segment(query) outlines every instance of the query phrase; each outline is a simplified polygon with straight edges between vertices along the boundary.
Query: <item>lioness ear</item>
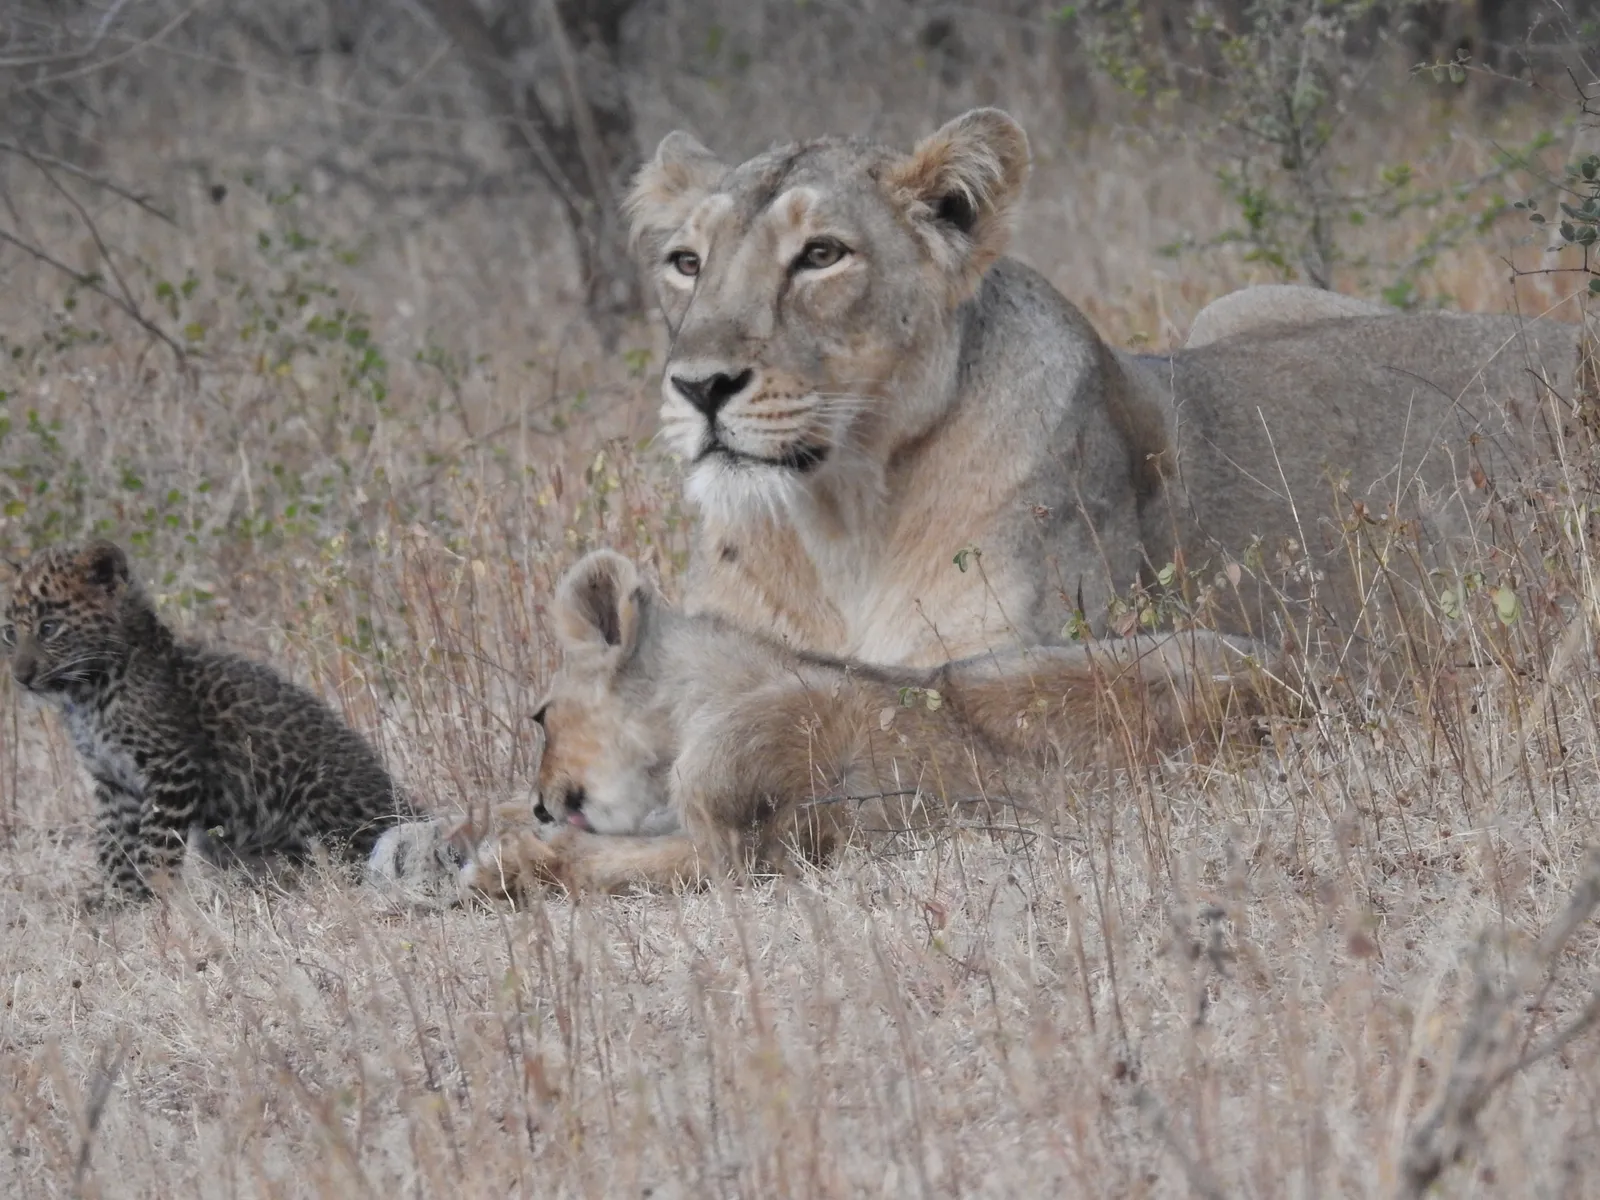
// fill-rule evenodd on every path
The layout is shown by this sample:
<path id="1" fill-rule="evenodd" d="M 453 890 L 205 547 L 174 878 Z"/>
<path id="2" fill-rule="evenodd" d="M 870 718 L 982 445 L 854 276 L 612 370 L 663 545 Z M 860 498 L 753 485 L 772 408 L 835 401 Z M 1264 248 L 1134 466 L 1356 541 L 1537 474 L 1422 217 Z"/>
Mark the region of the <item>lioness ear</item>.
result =
<path id="1" fill-rule="evenodd" d="M 971 295 L 985 271 L 1004 250 L 1009 237 L 1008 217 L 1027 177 L 1031 160 L 1026 135 L 1015 120 L 997 108 L 971 109 L 921 141 L 909 156 L 889 167 L 885 179 L 891 190 L 906 206 L 936 262 L 952 274 L 957 301 Z"/>
<path id="2" fill-rule="evenodd" d="M 129 571 L 126 557 L 120 546 L 105 540 L 96 540 L 85 547 L 80 555 L 79 560 L 90 582 L 110 593 L 129 580 Z"/>
<path id="3" fill-rule="evenodd" d="M 712 153 L 690 134 L 674 130 L 661 141 L 653 158 L 642 166 L 635 176 L 624 206 L 631 223 L 631 239 L 635 253 L 652 260 L 660 250 L 659 242 L 683 224 L 694 207 L 717 186 L 727 169 Z"/>
<path id="4" fill-rule="evenodd" d="M 649 587 L 631 561 L 611 551 L 601 549 L 584 557 L 568 571 L 558 586 L 554 603 L 557 633 L 566 654 L 602 652 L 610 664 L 620 666 L 631 657 L 638 644 L 644 612 L 649 602 Z"/>

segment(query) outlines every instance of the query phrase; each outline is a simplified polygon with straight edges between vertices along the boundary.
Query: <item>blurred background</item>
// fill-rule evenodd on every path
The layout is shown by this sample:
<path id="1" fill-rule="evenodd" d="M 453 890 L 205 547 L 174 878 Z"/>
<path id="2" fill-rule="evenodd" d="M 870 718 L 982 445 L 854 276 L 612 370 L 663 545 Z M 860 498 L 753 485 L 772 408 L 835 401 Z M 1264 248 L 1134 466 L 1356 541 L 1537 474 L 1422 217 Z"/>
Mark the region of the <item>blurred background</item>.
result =
<path id="1" fill-rule="evenodd" d="M 1166 340 L 1198 302 L 1192 268 L 1224 289 L 1245 278 L 1288 277 L 1413 304 L 1468 290 L 1449 255 L 1471 240 L 1500 255 L 1529 230 L 1522 220 L 1487 242 L 1508 201 L 1534 193 L 1580 130 L 1599 7 L 1588 0 L 1105 0 L 1067 5 L 1016 0 L 961 4 L 868 0 L 8 0 L 0 20 L 0 267 L 6 291 L 49 308 L 75 282 L 176 337 L 141 276 L 209 281 L 277 248 L 259 235 L 275 218 L 360 268 L 361 301 L 374 322 L 406 339 L 444 338 L 473 353 L 547 349 L 567 341 L 579 315 L 613 348 L 645 306 L 615 209 L 625 179 L 666 130 L 683 126 L 734 162 L 774 142 L 838 131 L 906 143 L 973 104 L 1006 106 L 1030 131 L 1039 164 L 1017 247 L 1080 304 L 1135 308 L 1126 336 Z M 1453 298 L 1476 308 L 1499 302 L 1474 291 Z"/>

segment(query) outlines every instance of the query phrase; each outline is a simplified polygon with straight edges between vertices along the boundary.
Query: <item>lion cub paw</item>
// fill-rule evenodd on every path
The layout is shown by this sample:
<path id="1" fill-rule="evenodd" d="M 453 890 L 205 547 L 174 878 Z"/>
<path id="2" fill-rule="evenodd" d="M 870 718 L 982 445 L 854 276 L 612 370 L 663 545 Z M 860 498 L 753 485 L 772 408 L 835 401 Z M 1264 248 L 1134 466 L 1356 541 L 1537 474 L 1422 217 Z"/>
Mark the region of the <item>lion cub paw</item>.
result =
<path id="1" fill-rule="evenodd" d="M 570 854 L 570 845 L 578 831 L 564 825 L 521 829 L 488 839 L 478 847 L 460 873 L 460 885 L 464 895 L 474 894 L 500 898 L 516 898 L 540 887 L 563 884 L 563 865 Z"/>

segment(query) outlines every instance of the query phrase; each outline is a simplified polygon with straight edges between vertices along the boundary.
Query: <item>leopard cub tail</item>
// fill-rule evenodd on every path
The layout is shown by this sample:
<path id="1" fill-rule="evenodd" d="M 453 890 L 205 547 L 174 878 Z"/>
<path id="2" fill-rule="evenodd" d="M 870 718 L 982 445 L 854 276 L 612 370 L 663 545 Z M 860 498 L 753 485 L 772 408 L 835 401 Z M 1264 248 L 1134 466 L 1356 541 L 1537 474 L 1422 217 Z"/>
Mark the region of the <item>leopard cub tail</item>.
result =
<path id="1" fill-rule="evenodd" d="M 458 903 L 460 894 L 459 877 L 466 856 L 457 833 L 458 822 L 432 818 L 404 822 L 391 826 L 378 839 L 369 856 L 366 868 L 368 882 L 396 902 L 413 906 L 448 907 Z"/>

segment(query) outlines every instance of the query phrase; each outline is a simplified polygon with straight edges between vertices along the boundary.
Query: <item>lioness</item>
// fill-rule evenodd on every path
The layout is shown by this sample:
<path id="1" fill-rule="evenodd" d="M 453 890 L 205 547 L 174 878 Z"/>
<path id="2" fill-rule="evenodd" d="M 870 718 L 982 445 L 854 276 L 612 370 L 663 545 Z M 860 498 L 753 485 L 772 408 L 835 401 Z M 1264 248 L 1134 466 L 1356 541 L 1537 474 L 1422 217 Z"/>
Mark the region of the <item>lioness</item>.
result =
<path id="1" fill-rule="evenodd" d="M 546 736 L 537 779 L 541 801 L 562 827 L 552 835 L 535 830 L 525 806 L 507 806 L 507 827 L 482 841 L 471 828 L 456 833 L 471 849 L 459 877 L 463 889 L 501 895 L 550 881 L 585 890 L 700 883 L 714 871 L 781 867 L 791 854 L 825 859 L 859 826 L 906 828 L 926 820 L 926 806 L 965 797 L 997 799 L 1008 790 L 999 778 L 1008 762 L 1060 756 L 1074 764 L 1102 752 L 1143 762 L 1152 752 L 1207 740 L 1230 717 L 1257 709 L 1266 677 L 1243 643 L 1207 631 L 993 653 L 931 669 L 882 669 L 804 654 L 710 614 L 686 615 L 666 605 L 625 557 L 599 550 L 579 561 L 559 584 L 551 610 L 564 661 L 537 716 Z M 455 863 L 450 853 L 417 853 L 418 843 L 441 835 L 441 825 L 412 825 L 387 833 L 372 862 L 378 876 L 413 886 Z"/>
<path id="2" fill-rule="evenodd" d="M 1335 320 L 1266 322 L 1222 309 L 1219 338 L 1164 358 L 1143 359 L 1108 348 L 1083 316 L 1034 271 L 1001 256 L 1030 161 L 1024 131 L 1002 111 L 980 108 L 947 124 L 907 153 L 860 139 L 829 138 L 782 147 L 730 168 L 686 133 L 670 133 L 638 176 L 629 200 L 634 239 L 656 285 L 672 342 L 661 382 L 663 433 L 688 463 L 687 493 L 700 515 L 687 606 L 786 637 L 805 649 L 882 663 L 926 666 L 1005 645 L 1057 641 L 1077 610 L 1098 630 L 1114 597 L 1180 559 L 1203 584 L 1224 579 L 1215 616 L 1224 629 L 1260 634 L 1312 612 L 1351 632 L 1364 608 L 1426 597 L 1427 580 L 1415 570 L 1381 587 L 1352 563 L 1340 523 L 1357 512 L 1406 518 L 1383 526 L 1415 543 L 1422 571 L 1446 567 L 1474 534 L 1490 486 L 1527 468 L 1550 405 L 1567 398 L 1579 348 L 1577 327 L 1505 317 L 1429 314 L 1343 315 L 1355 306 L 1328 302 Z"/>

